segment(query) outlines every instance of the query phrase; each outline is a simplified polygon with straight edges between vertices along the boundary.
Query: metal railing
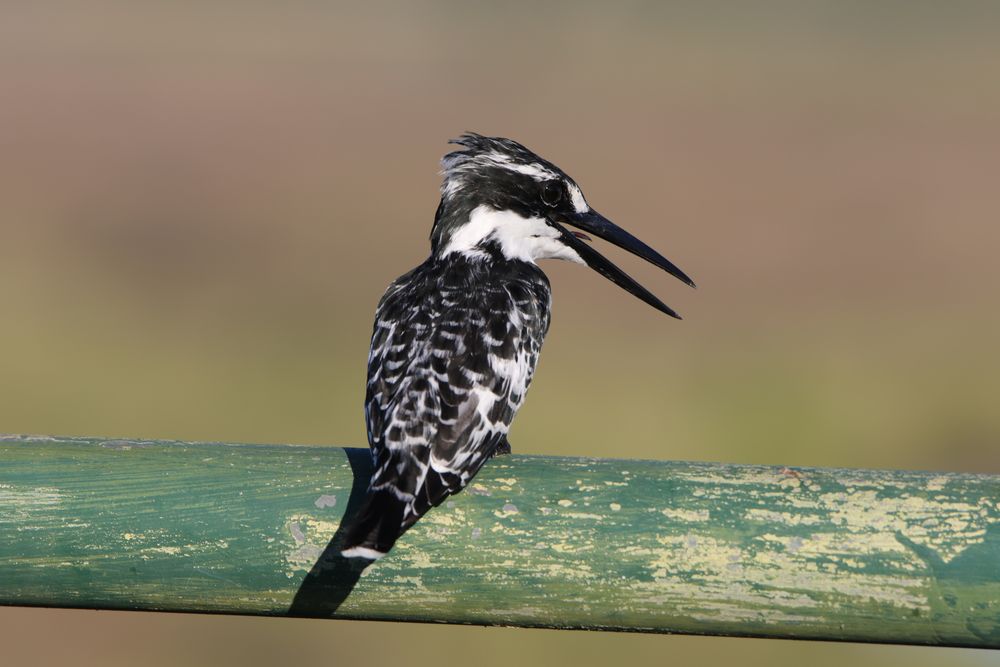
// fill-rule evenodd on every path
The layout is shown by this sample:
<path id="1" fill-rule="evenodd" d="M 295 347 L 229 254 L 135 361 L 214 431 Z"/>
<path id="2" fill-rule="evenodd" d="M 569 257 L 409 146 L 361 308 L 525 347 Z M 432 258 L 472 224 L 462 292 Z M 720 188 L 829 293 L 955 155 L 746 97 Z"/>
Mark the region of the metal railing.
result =
<path id="1" fill-rule="evenodd" d="M 385 558 L 365 569 L 337 555 L 338 528 L 364 495 L 370 470 L 368 450 L 325 447 L 268 446 L 0 435 L 0 604 L 297 616 L 855 641 L 1000 648 L 1000 476 L 920 472 L 801 468 L 514 455 L 491 460 L 470 487 L 424 517 Z"/>

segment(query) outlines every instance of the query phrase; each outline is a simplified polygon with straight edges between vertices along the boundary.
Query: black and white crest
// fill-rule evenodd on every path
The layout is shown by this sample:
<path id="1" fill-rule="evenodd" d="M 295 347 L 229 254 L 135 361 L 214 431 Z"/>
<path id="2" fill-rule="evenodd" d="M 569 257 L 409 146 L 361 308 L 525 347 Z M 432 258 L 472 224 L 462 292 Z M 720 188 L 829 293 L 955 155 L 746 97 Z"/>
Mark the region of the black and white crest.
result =
<path id="1" fill-rule="evenodd" d="M 492 211 L 513 213 L 528 220 L 542 218 L 557 206 L 573 213 L 585 213 L 589 207 L 578 185 L 559 168 L 513 140 L 467 133 L 451 142 L 463 146 L 465 150 L 451 152 L 442 159 L 442 197 L 431 236 L 432 248 L 437 251 L 445 246 L 453 233 L 468 222 L 477 208 L 484 207 Z"/>
<path id="2" fill-rule="evenodd" d="M 576 183 L 560 169 L 513 140 L 468 133 L 454 141 L 466 149 L 449 153 L 443 160 L 442 194 L 431 235 L 432 254 L 424 263 L 392 283 L 378 304 L 369 355 L 365 415 L 375 469 L 364 505 L 349 527 L 342 549 L 343 555 L 374 560 L 386 554 L 401 535 L 431 508 L 465 487 L 491 456 L 511 451 L 507 436 L 512 419 L 524 401 L 549 324 L 551 296 L 548 279 L 535 263 L 542 259 L 564 259 L 589 266 L 655 308 L 676 317 L 676 313 L 589 246 L 587 234 L 567 230 L 567 224 L 599 236 L 654 263 L 688 283 L 690 279 L 658 253 L 590 208 Z"/>

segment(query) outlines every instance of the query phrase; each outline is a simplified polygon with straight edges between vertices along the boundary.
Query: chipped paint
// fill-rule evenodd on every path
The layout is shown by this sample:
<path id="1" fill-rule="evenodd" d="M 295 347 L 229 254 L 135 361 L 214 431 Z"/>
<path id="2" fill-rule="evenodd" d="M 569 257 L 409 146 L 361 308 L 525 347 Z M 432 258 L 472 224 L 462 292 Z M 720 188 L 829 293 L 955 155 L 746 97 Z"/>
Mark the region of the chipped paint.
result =
<path id="1" fill-rule="evenodd" d="M 665 508 L 659 512 L 673 521 L 690 522 L 700 522 L 707 521 L 710 517 L 710 511 L 706 509 L 691 510 L 678 508 Z"/>
<path id="2" fill-rule="evenodd" d="M 440 564 L 431 559 L 427 553 L 420 551 L 415 552 L 411 551 L 407 555 L 411 567 L 419 569 L 425 569 L 439 567 Z"/>
<path id="3" fill-rule="evenodd" d="M 895 497 L 880 497 L 880 491 L 873 489 L 823 494 L 819 501 L 830 508 L 830 521 L 854 536 L 861 533 L 888 534 L 901 534 L 916 543 L 931 548 L 946 564 L 970 547 L 983 542 L 986 526 L 991 522 L 985 498 L 976 503 L 936 500 L 916 495 L 905 494 Z M 937 477 L 928 486 L 944 486 Z M 943 525 L 947 530 L 936 530 Z"/>
<path id="4" fill-rule="evenodd" d="M 305 543 L 288 552 L 285 559 L 289 567 L 286 571 L 286 575 L 290 578 L 296 575 L 297 572 L 303 571 L 308 572 L 322 553 L 322 548 L 318 545 L 309 543 Z"/>
<path id="5" fill-rule="evenodd" d="M 336 505 L 337 499 L 335 495 L 327 494 L 322 494 L 314 502 L 314 506 L 319 509 L 330 508 L 334 507 Z"/>
<path id="6" fill-rule="evenodd" d="M 153 547 L 143 550 L 143 553 L 148 554 L 155 554 L 178 555 L 184 552 L 183 548 L 176 546 L 163 546 L 159 547 Z"/>
<path id="7" fill-rule="evenodd" d="M 46 486 L 32 487 L 0 483 L 0 523 L 12 523 L 23 524 L 31 521 L 40 514 L 50 512 L 58 507 L 63 500 L 63 496 L 58 489 Z"/>
<path id="8" fill-rule="evenodd" d="M 814 514 L 805 514 L 790 512 L 781 512 L 773 510 L 760 508 L 749 508 L 744 515 L 747 521 L 754 522 L 760 522 L 772 524 L 781 524 L 789 526 L 812 525 L 818 525 L 824 521 L 824 517 Z"/>
<path id="9" fill-rule="evenodd" d="M 500 510 L 494 511 L 494 515 L 500 518 L 505 518 L 520 513 L 517 507 L 510 503 L 506 503 Z"/>
<path id="10" fill-rule="evenodd" d="M 304 522 L 305 528 L 311 539 L 329 540 L 340 526 L 340 520 L 333 521 L 317 519 L 312 517 L 305 517 Z"/>
<path id="11" fill-rule="evenodd" d="M 776 636 L 1000 647 L 1000 479 L 990 476 L 537 457 L 511 456 L 488 464 L 471 487 L 424 517 L 385 558 L 365 570 L 336 613 L 357 618 Z M 0 437 L 0 603 L 284 614 L 338 528 L 355 479 L 342 449 Z"/>
<path id="12" fill-rule="evenodd" d="M 290 534 L 292 535 L 293 539 L 297 545 L 303 544 L 306 540 L 305 536 L 298 521 L 290 521 L 288 524 Z"/>

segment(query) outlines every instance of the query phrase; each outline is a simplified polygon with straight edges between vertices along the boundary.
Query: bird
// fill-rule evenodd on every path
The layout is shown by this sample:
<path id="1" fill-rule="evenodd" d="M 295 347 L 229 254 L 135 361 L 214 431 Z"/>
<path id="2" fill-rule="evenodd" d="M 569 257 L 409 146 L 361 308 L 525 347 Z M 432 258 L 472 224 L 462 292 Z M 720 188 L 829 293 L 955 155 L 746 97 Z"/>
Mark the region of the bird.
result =
<path id="1" fill-rule="evenodd" d="M 463 489 L 490 458 L 512 452 L 507 436 L 512 420 L 524 402 L 550 322 L 551 284 L 536 262 L 547 258 L 584 264 L 662 313 L 680 319 L 676 312 L 590 246 L 591 234 L 633 253 L 694 288 L 694 282 L 672 262 L 589 206 L 578 184 L 561 169 L 514 140 L 468 132 L 448 142 L 462 147 L 443 156 L 441 194 L 430 236 L 431 253 L 425 262 L 392 282 L 377 305 L 368 361 L 364 409 L 373 469 L 366 496 L 347 526 L 340 555 L 374 561 L 386 555 L 400 536 L 432 508 Z"/>

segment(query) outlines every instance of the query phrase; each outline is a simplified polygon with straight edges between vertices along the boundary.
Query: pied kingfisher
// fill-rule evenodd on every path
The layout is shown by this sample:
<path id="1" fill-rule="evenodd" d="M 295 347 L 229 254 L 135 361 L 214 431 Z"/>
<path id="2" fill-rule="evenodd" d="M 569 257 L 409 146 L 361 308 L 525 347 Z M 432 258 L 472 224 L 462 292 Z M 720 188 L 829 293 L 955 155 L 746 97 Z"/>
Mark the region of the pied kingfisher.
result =
<path id="1" fill-rule="evenodd" d="M 441 196 L 431 233 L 431 257 L 391 284 L 377 306 L 369 357 L 365 415 L 374 468 L 367 496 L 341 544 L 343 556 L 376 560 L 387 553 L 399 537 L 432 507 L 464 488 L 490 457 L 512 451 L 506 437 L 511 422 L 524 400 L 550 320 L 551 291 L 548 279 L 535 262 L 541 259 L 562 259 L 586 265 L 655 308 L 680 320 L 673 310 L 588 245 L 587 233 L 567 230 L 566 224 L 596 235 L 656 265 L 687 284 L 695 285 L 676 265 L 589 207 L 577 183 L 560 169 L 513 140 L 468 133 L 451 142 L 465 148 L 444 156 Z"/>

